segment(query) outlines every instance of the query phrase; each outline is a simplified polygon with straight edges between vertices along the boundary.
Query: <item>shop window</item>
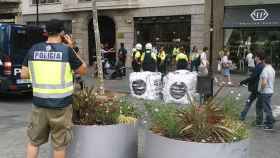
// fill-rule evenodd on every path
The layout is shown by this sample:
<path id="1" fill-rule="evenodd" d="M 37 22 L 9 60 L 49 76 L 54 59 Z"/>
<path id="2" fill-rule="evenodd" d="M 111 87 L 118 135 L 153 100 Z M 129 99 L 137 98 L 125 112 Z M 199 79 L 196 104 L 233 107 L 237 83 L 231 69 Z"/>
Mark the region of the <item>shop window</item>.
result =
<path id="1" fill-rule="evenodd" d="M 144 44 L 148 42 L 152 42 L 156 47 L 163 46 L 168 49 L 170 48 L 170 49 L 174 47 L 174 45 L 179 45 L 183 46 L 188 49 L 190 45 L 191 20 L 191 17 L 187 15 L 183 15 L 181 16 L 173 16 L 151 17 L 142 17 L 134 18 L 135 26 L 135 32 L 136 42 L 139 43 L 137 42 Z"/>
<path id="2" fill-rule="evenodd" d="M 266 55 L 270 55 L 272 57 L 272 61 L 274 68 L 279 70 L 280 68 L 280 29 L 278 28 L 249 28 L 245 29 L 237 28 L 235 29 L 225 29 L 224 45 L 229 48 L 231 53 L 230 56 L 231 60 L 235 63 L 238 68 L 239 71 L 246 71 L 246 63 L 245 59 L 248 52 L 253 52 L 251 53 L 255 54 L 259 48 L 265 51 Z"/>

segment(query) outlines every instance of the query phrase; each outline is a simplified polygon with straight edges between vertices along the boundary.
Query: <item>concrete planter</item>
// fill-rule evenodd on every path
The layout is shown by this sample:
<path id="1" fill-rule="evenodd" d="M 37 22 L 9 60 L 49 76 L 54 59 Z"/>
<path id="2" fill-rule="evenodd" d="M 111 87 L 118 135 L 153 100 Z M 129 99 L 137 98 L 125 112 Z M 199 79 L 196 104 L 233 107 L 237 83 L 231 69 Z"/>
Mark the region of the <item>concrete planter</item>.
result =
<path id="1" fill-rule="evenodd" d="M 171 139 L 157 135 L 149 131 L 147 131 L 145 137 L 144 154 L 144 158 L 183 158 L 181 157 L 190 158 L 248 158 L 249 154 L 248 145 L 249 147 L 249 139 L 238 142 L 232 143 L 201 143 L 181 141 L 177 140 Z"/>
<path id="2" fill-rule="evenodd" d="M 74 135 L 72 143 L 67 150 L 67 158 L 137 158 L 137 125 L 133 124 L 126 125 L 124 124 L 117 124 L 119 125 L 97 126 L 81 126 L 77 125 L 73 127 L 73 133 Z"/>

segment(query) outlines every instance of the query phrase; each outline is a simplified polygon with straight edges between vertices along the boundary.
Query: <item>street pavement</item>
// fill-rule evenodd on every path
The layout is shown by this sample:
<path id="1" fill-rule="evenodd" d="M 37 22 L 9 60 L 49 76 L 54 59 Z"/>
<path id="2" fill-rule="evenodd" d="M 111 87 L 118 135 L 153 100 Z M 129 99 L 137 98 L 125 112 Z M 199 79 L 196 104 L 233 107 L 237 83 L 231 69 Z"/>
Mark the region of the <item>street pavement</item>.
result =
<path id="1" fill-rule="evenodd" d="M 0 97 L 0 158 L 25 158 L 25 147 L 27 142 L 26 133 L 26 128 L 29 116 L 30 111 L 32 106 L 32 98 L 29 96 L 12 96 L 8 97 Z M 273 108 L 277 121 L 275 125 L 275 130 L 272 132 L 267 132 L 260 128 L 251 127 L 250 144 L 250 158 L 280 158 L 280 90 L 280 81 L 279 78 L 276 82 L 276 92 L 272 100 Z M 129 92 L 128 82 L 128 78 L 121 80 L 105 80 L 105 87 L 106 89 L 124 92 Z M 237 86 L 235 87 L 225 87 L 221 94 L 226 95 L 231 95 L 238 98 L 237 99 L 244 100 L 244 103 L 249 94 L 247 91 L 247 88 Z M 40 153 L 40 158 L 50 158 L 50 154 L 49 151 L 50 145 L 46 144 L 41 148 Z M 252 122 L 254 119 L 255 108 L 253 107 L 250 111 L 248 118 L 248 122 Z M 94 79 L 90 76 L 87 76 L 85 79 L 87 85 L 95 85 Z M 233 75 L 233 82 L 237 84 L 241 79 L 245 78 L 245 76 L 237 75 Z M 142 156 L 141 149 L 139 155 Z M 143 145 L 141 142 L 139 146 Z"/>

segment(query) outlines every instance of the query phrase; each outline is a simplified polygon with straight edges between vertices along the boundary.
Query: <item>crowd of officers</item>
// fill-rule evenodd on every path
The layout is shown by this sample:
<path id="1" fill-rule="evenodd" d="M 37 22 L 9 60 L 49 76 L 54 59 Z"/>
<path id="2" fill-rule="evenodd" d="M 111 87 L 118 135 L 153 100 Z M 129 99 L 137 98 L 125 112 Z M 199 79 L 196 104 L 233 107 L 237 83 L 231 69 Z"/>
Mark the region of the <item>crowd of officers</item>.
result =
<path id="1" fill-rule="evenodd" d="M 145 49 L 143 49 L 141 44 L 137 43 L 135 47 L 132 52 L 132 67 L 134 72 L 140 72 L 141 70 L 146 71 L 155 72 L 157 71 L 163 73 L 161 74 L 166 74 L 166 73 L 168 69 L 184 70 L 198 71 L 198 68 L 200 64 L 200 55 L 196 47 L 192 48 L 192 53 L 188 56 L 184 47 L 175 46 L 172 51 L 172 53 L 168 54 L 165 52 L 164 47 L 160 47 L 159 51 L 153 47 L 151 43 L 147 43 L 145 46 Z"/>

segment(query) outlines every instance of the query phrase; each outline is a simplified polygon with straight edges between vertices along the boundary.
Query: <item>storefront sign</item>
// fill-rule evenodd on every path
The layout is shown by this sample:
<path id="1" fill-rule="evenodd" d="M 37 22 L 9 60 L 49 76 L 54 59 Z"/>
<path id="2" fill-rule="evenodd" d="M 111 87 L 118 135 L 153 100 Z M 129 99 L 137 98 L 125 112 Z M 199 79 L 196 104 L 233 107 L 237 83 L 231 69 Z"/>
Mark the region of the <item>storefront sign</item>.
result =
<path id="1" fill-rule="evenodd" d="M 255 6 L 241 6 L 227 7 L 225 8 L 224 27 L 228 28 L 245 27 L 279 27 L 280 25 L 280 5 L 259 5 Z"/>

